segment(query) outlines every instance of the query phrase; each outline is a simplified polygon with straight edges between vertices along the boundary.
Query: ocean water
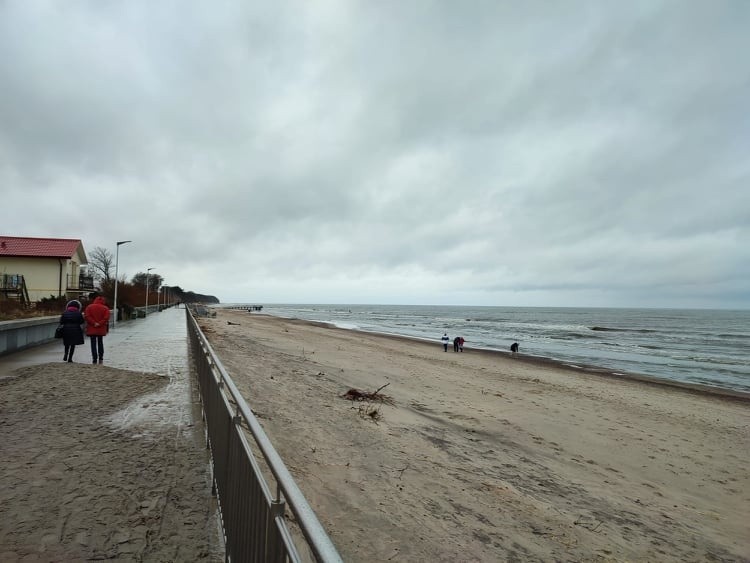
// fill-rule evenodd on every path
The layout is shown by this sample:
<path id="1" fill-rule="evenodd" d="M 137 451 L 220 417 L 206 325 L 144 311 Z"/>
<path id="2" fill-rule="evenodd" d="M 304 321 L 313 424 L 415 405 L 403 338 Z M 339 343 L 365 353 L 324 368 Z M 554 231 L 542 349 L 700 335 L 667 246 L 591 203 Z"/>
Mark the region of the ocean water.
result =
<path id="1" fill-rule="evenodd" d="M 281 317 L 327 322 L 343 328 L 413 337 L 433 342 L 439 348 L 441 335 L 446 331 L 450 338 L 464 336 L 467 347 L 507 351 L 513 342 L 519 342 L 521 354 L 556 360 L 567 365 L 600 367 L 618 373 L 638 374 L 683 382 L 750 392 L 750 311 L 714 310 L 571 308 L 360 305 L 311 305 L 263 304 L 263 313 Z"/>

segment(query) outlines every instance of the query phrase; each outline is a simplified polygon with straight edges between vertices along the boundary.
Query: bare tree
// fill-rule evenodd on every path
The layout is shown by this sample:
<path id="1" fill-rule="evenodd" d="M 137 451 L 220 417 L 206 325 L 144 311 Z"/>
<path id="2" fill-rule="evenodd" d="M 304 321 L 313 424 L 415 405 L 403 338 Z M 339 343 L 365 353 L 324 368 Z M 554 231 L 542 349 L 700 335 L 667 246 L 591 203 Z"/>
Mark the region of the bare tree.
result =
<path id="1" fill-rule="evenodd" d="M 156 291 L 163 282 L 163 278 L 159 274 L 139 272 L 133 276 L 131 280 L 131 284 L 138 286 L 145 286 L 147 278 L 148 280 L 149 291 Z"/>
<path id="2" fill-rule="evenodd" d="M 114 266 L 114 256 L 110 251 L 102 247 L 95 247 L 89 257 L 89 268 L 92 274 L 97 278 L 106 282 L 108 282 L 113 278 L 112 273 Z"/>

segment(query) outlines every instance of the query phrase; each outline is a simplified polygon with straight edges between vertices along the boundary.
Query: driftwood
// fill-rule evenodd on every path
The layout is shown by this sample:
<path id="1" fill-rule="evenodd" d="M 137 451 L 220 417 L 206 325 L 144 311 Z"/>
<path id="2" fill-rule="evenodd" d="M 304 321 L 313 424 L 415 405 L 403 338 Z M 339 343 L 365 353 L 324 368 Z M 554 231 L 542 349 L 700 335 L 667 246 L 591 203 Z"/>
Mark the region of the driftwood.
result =
<path id="1" fill-rule="evenodd" d="M 342 395 L 340 397 L 353 401 L 375 401 L 389 404 L 393 404 L 393 400 L 390 396 L 379 393 L 379 392 L 391 383 L 387 383 L 373 392 L 367 392 L 352 388 Z"/>
<path id="2" fill-rule="evenodd" d="M 368 418 L 376 422 L 381 419 L 380 407 L 371 406 L 373 402 L 378 402 L 382 404 L 393 404 L 393 399 L 387 395 L 382 394 L 379 392 L 389 384 L 385 384 L 373 392 L 367 392 L 352 388 L 342 395 L 341 397 L 351 401 L 361 403 L 356 407 L 351 408 L 357 408 L 360 417 L 364 418 Z"/>

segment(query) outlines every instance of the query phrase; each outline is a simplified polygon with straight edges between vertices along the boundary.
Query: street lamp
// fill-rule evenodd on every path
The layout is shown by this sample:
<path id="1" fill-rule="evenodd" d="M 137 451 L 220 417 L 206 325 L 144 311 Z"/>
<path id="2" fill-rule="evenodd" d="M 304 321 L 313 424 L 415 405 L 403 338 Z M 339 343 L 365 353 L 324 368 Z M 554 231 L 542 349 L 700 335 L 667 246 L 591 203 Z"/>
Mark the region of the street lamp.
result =
<path id="1" fill-rule="evenodd" d="M 145 311 L 144 318 L 147 316 L 148 312 L 148 308 L 149 302 L 148 303 L 149 277 L 149 272 L 156 268 L 152 267 L 146 270 L 146 307 Z"/>
<path id="2" fill-rule="evenodd" d="M 114 298 L 114 302 L 113 306 L 114 308 L 114 312 L 113 329 L 115 328 L 118 314 L 117 303 L 118 274 L 119 260 L 119 246 L 133 241 L 128 240 L 126 241 L 118 241 L 116 244 L 116 264 L 115 277 Z"/>

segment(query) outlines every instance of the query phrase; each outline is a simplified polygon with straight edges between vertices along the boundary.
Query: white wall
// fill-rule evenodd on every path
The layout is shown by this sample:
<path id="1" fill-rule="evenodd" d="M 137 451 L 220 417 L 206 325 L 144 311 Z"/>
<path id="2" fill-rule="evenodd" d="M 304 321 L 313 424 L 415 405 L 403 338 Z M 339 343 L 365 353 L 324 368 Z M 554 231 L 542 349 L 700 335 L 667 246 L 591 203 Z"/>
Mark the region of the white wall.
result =
<path id="1" fill-rule="evenodd" d="M 68 259 L 24 257 L 0 257 L 0 274 L 19 274 L 24 276 L 30 300 L 34 302 L 52 295 L 57 296 L 61 294 L 64 295 L 67 287 L 67 275 L 73 273 L 72 261 Z M 78 272 L 77 264 L 74 271 Z M 62 273 L 60 264 L 62 261 Z"/>

